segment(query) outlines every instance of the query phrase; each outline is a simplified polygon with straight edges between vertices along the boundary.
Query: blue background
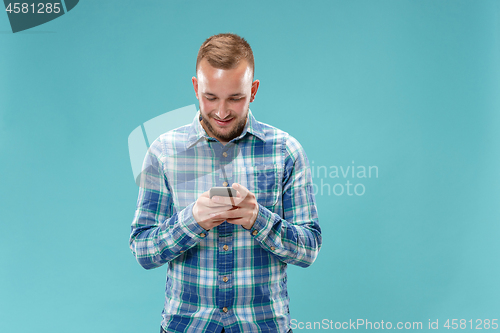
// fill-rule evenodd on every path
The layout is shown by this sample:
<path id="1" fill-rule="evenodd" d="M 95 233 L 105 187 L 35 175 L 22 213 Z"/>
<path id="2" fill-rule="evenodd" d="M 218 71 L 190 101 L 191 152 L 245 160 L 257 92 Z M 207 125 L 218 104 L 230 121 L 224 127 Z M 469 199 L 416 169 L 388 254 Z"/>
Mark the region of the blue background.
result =
<path id="1" fill-rule="evenodd" d="M 71 12 L 41 26 L 12 35 L 6 12 L 0 15 L 0 221 L 0 332 L 25 332 L 158 332 L 164 292 L 165 267 L 146 272 L 136 263 L 127 245 L 138 189 L 133 180 L 127 145 L 129 132 L 154 116 L 197 102 L 191 84 L 198 48 L 209 35 L 231 31 L 245 37 L 252 45 L 256 59 L 256 76 L 262 84 L 251 108 L 257 119 L 288 131 L 301 142 L 314 166 L 378 166 L 378 178 L 323 178 L 328 184 L 363 183 L 367 191 L 361 196 L 318 193 L 317 200 L 324 243 L 317 261 L 309 268 L 288 267 L 292 317 L 299 322 L 330 320 L 342 322 L 360 318 L 375 322 L 421 321 L 426 329 L 429 321 L 439 319 L 440 331 L 446 319 L 500 319 L 500 204 L 500 3 L 496 1 L 251 1 L 81 1 Z"/>

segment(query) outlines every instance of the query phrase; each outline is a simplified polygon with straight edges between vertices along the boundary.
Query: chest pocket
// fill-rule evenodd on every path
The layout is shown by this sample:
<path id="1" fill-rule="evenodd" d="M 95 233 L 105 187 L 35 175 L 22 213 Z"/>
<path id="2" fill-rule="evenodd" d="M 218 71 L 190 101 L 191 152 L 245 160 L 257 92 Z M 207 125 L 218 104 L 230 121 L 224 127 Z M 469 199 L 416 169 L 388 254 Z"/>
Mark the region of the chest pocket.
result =
<path id="1" fill-rule="evenodd" d="M 271 164 L 261 164 L 257 165 L 239 168 L 235 173 L 235 180 L 255 194 L 258 203 L 271 210 L 278 204 L 282 189 L 281 180 L 282 176 L 281 174 L 282 170 L 277 165 Z"/>

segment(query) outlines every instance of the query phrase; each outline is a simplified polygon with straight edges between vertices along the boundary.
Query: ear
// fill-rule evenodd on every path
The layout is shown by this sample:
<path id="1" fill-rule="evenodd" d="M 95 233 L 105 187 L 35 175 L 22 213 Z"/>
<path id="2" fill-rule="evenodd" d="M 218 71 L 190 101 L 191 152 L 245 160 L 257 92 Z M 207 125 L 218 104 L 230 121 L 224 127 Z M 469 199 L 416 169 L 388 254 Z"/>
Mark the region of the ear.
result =
<path id="1" fill-rule="evenodd" d="M 192 79 L 193 86 L 195 93 L 197 99 L 199 99 L 198 94 L 198 85 L 197 78 L 193 76 Z"/>
<path id="2" fill-rule="evenodd" d="M 251 94 L 250 102 L 253 102 L 255 99 L 256 94 L 258 90 L 260 82 L 259 80 L 256 80 L 252 83 Z"/>

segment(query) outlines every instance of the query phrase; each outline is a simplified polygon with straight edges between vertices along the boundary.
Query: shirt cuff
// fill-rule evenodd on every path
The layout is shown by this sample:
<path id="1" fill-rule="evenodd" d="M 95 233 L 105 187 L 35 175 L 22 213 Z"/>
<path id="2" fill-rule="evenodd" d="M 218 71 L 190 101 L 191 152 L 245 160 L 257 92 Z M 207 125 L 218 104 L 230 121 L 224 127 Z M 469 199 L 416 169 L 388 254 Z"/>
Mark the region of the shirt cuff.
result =
<path id="1" fill-rule="evenodd" d="M 259 205 L 259 212 L 256 219 L 255 223 L 249 231 L 257 240 L 262 242 L 267 236 L 274 224 L 274 220 L 273 213 L 269 210 L 260 204 Z"/>
<path id="2" fill-rule="evenodd" d="M 183 231 L 185 233 L 197 241 L 200 241 L 206 237 L 208 233 L 208 231 L 201 227 L 196 221 L 192 213 L 192 210 L 195 203 L 189 205 L 183 210 L 179 213 L 179 217 L 178 222 L 179 220 L 180 227 Z"/>

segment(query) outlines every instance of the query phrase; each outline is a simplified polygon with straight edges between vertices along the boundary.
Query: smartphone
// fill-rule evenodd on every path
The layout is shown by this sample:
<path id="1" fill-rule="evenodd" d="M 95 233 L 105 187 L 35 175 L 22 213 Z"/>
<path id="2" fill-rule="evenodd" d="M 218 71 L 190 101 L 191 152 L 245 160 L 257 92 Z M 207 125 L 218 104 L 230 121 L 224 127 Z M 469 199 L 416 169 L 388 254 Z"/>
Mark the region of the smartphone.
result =
<path id="1" fill-rule="evenodd" d="M 211 199 L 213 196 L 232 197 L 236 197 L 237 195 L 237 191 L 234 189 L 230 187 L 212 187 L 209 192 L 209 195 Z"/>

